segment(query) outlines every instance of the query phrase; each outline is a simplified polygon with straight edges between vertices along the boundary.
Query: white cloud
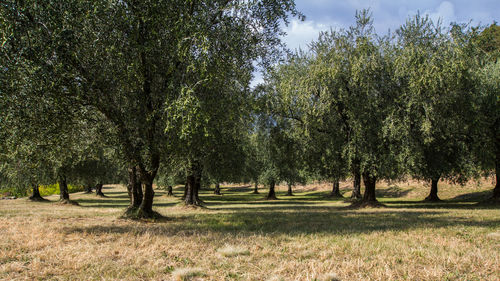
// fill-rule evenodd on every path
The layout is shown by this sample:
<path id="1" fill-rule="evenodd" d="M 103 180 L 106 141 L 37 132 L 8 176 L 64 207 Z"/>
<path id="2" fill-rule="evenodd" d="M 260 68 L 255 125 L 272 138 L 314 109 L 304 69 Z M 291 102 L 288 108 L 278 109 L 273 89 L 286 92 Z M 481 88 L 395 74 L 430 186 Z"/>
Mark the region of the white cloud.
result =
<path id="1" fill-rule="evenodd" d="M 306 50 L 308 44 L 312 41 L 317 39 L 319 35 L 320 31 L 328 31 L 333 24 L 319 23 L 310 20 L 302 21 L 298 20 L 294 20 L 284 29 L 287 34 L 283 39 L 289 49 L 294 50 L 300 48 Z"/>
<path id="2" fill-rule="evenodd" d="M 426 14 L 429 14 L 429 17 L 435 22 L 436 22 L 441 19 L 443 26 L 448 26 L 450 22 L 452 22 L 456 21 L 455 11 L 455 7 L 452 3 L 448 1 L 443 1 L 435 11 L 426 11 Z"/>

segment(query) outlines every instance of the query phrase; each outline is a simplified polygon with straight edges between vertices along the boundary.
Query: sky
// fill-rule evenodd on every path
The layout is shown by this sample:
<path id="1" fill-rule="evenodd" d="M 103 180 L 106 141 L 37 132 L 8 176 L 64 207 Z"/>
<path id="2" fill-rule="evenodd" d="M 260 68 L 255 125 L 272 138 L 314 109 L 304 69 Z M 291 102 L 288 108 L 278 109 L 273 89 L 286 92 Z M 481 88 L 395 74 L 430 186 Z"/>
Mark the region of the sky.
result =
<path id="1" fill-rule="evenodd" d="M 326 31 L 331 28 L 336 29 L 347 28 L 355 23 L 354 17 L 356 10 L 368 8 L 372 11 L 373 21 L 376 32 L 381 35 L 386 34 L 389 30 L 394 31 L 405 22 L 407 18 L 419 12 L 424 15 L 426 14 L 435 21 L 441 19 L 444 26 L 452 22 L 488 25 L 495 21 L 500 21 L 500 0 L 451 0 L 445 1 L 429 0 L 306 0 L 295 0 L 296 8 L 306 16 L 305 22 L 297 19 L 292 19 L 289 25 L 285 27 L 286 35 L 283 40 L 291 50 L 299 48 L 307 49 L 308 44 L 317 38 L 320 31 Z M 262 82 L 261 75 L 257 72 L 252 85 Z"/>

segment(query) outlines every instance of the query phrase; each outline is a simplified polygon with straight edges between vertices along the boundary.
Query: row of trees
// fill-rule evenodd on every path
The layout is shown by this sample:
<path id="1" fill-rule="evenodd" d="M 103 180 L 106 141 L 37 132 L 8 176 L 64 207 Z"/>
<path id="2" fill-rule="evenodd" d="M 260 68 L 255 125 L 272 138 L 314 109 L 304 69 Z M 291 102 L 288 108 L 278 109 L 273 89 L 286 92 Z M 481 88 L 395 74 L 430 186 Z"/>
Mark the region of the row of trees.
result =
<path id="1" fill-rule="evenodd" d="M 152 186 L 160 168 L 166 172 L 184 171 L 186 182 L 186 204 L 199 204 L 197 190 L 203 170 L 208 171 L 218 180 L 227 176 L 226 168 L 235 163 L 226 162 L 227 156 L 241 151 L 241 138 L 250 125 L 246 117 L 250 116 L 252 95 L 249 85 L 256 62 L 264 67 L 279 57 L 281 26 L 291 16 L 302 17 L 291 0 L 263 1 L 259 0 L 243 1 L 213 0 L 203 1 L 27 1 L 7 0 L 0 3 L 1 55 L 1 82 L 0 89 L 2 153 L 2 173 L 11 181 L 22 178 L 32 186 L 56 178 L 60 184 L 61 194 L 65 194 L 65 183 L 72 176 L 79 176 L 84 162 L 100 160 L 103 155 L 117 166 L 125 166 L 128 172 L 131 203 L 128 214 L 140 217 L 156 216 L 152 209 L 154 194 Z M 213 167 L 211 158 L 219 164 Z"/>
<path id="2" fill-rule="evenodd" d="M 375 185 L 379 179 L 396 179 L 407 176 L 431 182 L 431 190 L 427 200 L 439 201 L 437 184 L 441 178 L 461 183 L 495 170 L 497 182 L 493 197 L 499 199 L 500 132 L 499 113 L 500 90 L 499 27 L 494 24 L 486 30 L 453 24 L 449 30 L 419 14 L 411 18 L 394 33 L 382 37 L 375 35 L 369 11 L 364 10 L 356 14 L 356 24 L 347 30 L 324 32 L 312 43 L 307 51 L 299 51 L 289 56 L 287 61 L 273 68 L 267 78 L 263 90 L 269 100 L 268 112 L 275 121 L 272 127 L 300 144 L 307 156 L 304 165 L 324 178 L 330 178 L 334 183 L 331 195 L 339 196 L 338 181 L 350 176 L 355 180 L 353 197 L 360 197 L 359 182 L 361 177 L 366 187 L 362 204 L 376 204 Z"/>
<path id="3" fill-rule="evenodd" d="M 499 149 L 498 116 L 499 64 L 494 61 L 498 47 L 488 45 L 496 26 L 481 32 L 456 25 L 448 31 L 418 15 L 411 19 L 394 34 L 383 37 L 375 35 L 368 10 L 357 13 L 357 24 L 348 30 L 325 32 L 307 50 L 290 54 L 282 61 L 281 25 L 288 22 L 290 16 L 303 17 L 289 0 L 262 1 L 258 0 L 156 1 L 23 1 L 7 0 L 0 4 L 1 59 L 0 74 L 0 183 L 28 187 L 59 181 L 62 200 L 69 202 L 66 181 L 88 184 L 127 181 L 131 204 L 125 214 L 136 217 L 153 217 L 154 182 L 165 185 L 185 183 L 185 204 L 202 204 L 197 193 L 202 183 L 232 181 L 255 181 L 255 193 L 259 182 L 270 186 L 268 198 L 275 198 L 274 185 L 283 181 L 288 184 L 290 196 L 294 184 L 311 179 L 332 179 L 332 196 L 340 196 L 338 181 L 353 177 L 355 198 L 360 198 L 361 178 L 366 186 L 363 202 L 374 203 L 376 180 L 397 178 L 409 175 L 431 181 L 433 189 L 429 198 L 437 201 L 437 182 L 441 177 L 461 181 L 496 169 L 498 178 Z M 265 83 L 253 89 L 249 87 L 256 64 L 268 70 Z M 499 197 L 498 179 L 494 196 Z"/>

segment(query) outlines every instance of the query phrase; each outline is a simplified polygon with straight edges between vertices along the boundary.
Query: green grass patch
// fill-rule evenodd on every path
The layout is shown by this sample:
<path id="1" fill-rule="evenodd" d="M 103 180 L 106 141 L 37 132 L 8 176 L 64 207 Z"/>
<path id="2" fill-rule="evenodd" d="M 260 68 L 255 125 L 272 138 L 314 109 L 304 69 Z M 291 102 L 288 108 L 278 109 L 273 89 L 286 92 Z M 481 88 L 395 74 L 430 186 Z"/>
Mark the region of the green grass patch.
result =
<path id="1" fill-rule="evenodd" d="M 31 188 L 9 187 L 4 188 L 0 188 L 0 197 L 9 197 L 7 196 L 24 197 L 29 196 L 33 190 Z M 41 196 L 48 196 L 60 193 L 59 189 L 59 185 L 57 182 L 56 184 L 46 185 L 40 185 L 39 189 Z M 69 184 L 68 189 L 69 193 L 79 192 L 84 191 L 84 186 L 79 185 L 75 185 Z"/>
<path id="2" fill-rule="evenodd" d="M 60 194 L 59 185 L 57 182 L 56 184 L 46 185 L 40 185 L 39 189 L 41 196 L 47 196 L 56 194 Z M 76 185 L 68 184 L 68 189 L 69 193 L 79 192 L 84 191 L 84 187 L 80 185 Z"/>

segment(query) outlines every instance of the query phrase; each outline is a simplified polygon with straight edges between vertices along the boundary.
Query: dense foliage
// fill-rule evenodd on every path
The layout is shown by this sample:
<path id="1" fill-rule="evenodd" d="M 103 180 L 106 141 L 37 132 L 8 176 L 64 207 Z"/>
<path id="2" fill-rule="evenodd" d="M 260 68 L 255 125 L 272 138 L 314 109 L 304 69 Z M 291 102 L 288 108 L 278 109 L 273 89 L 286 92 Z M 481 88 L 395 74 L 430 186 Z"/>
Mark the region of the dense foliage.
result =
<path id="1" fill-rule="evenodd" d="M 128 173 L 128 187 L 131 204 L 126 214 L 136 217 L 153 217 L 154 182 L 161 185 L 185 184 L 184 202 L 189 205 L 204 204 L 197 194 L 202 185 L 216 184 L 215 194 L 222 181 L 254 181 L 256 193 L 259 182 L 270 186 L 269 199 L 275 199 L 274 185 L 285 181 L 292 196 L 292 186 L 310 179 L 332 181 L 332 196 L 340 197 L 339 180 L 353 177 L 353 198 L 360 199 L 360 179 L 364 181 L 365 191 L 360 204 L 377 204 L 375 189 L 378 180 L 411 177 L 431 182 L 430 201 L 437 201 L 437 183 L 441 178 L 461 182 L 496 170 L 495 201 L 500 195 L 498 182 L 500 163 L 499 103 L 500 75 L 498 57 L 500 37 L 496 24 L 484 29 L 458 25 L 444 27 L 419 14 L 409 19 L 393 34 L 380 36 L 375 32 L 370 12 L 364 9 L 356 14 L 356 24 L 347 29 L 323 32 L 308 50 L 283 55 L 282 26 L 292 16 L 302 17 L 291 0 L 251 1 L 208 0 L 204 1 L 6 1 L 0 4 L 1 57 L 0 64 L 0 185 L 38 192 L 38 186 L 58 182 L 62 200 L 70 201 L 66 182 L 88 186 L 124 181 Z M 249 86 L 257 64 L 266 71 L 265 82 L 254 89 Z"/>

